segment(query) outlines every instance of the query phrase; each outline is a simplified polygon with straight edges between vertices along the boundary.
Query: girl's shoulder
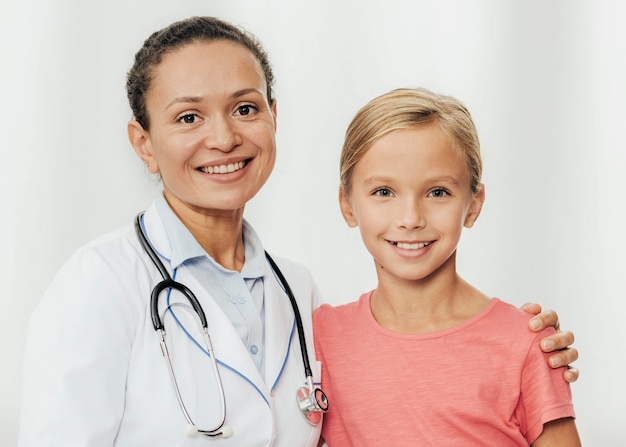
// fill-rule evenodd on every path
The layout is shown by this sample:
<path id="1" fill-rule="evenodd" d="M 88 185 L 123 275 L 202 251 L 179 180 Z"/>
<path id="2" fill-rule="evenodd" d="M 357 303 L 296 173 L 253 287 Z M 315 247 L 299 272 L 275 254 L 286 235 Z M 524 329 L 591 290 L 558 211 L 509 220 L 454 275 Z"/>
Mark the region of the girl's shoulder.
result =
<path id="1" fill-rule="evenodd" d="M 346 324 L 348 324 L 356 319 L 365 305 L 369 310 L 369 300 L 372 292 L 369 292 L 362 294 L 358 300 L 338 305 L 322 304 L 313 314 L 314 324 L 321 324 L 329 326 L 336 326 Z"/>

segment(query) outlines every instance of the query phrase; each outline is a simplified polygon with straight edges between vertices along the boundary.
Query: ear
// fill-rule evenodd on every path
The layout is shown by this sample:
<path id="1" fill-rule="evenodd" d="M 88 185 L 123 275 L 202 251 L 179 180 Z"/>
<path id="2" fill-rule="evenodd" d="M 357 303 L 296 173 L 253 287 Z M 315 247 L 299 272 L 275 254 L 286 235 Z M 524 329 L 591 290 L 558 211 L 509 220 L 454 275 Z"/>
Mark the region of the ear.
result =
<path id="1" fill-rule="evenodd" d="M 128 138 L 136 153 L 143 161 L 149 171 L 154 174 L 159 172 L 158 164 L 154 156 L 150 138 L 148 132 L 144 130 L 140 123 L 135 120 L 128 121 L 127 128 Z"/>
<path id="2" fill-rule="evenodd" d="M 343 186 L 339 186 L 339 199 L 340 209 L 345 221 L 349 226 L 353 228 L 359 226 L 355 216 L 349 196 L 345 192 Z"/>
<path id="3" fill-rule="evenodd" d="M 474 224 L 479 216 L 483 206 L 485 199 L 485 187 L 481 182 L 479 191 L 475 194 L 465 219 L 464 226 L 467 228 L 471 228 Z"/>

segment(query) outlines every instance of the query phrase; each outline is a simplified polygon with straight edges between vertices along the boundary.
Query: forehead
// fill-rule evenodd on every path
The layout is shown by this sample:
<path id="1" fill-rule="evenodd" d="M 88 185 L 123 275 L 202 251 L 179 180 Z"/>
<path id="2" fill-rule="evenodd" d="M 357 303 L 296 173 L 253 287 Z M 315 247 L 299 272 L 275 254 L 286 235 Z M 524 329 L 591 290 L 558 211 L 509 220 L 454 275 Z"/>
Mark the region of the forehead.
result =
<path id="1" fill-rule="evenodd" d="M 404 178 L 416 180 L 436 175 L 444 174 L 458 176 L 467 176 L 468 168 L 464 155 L 457 149 L 454 139 L 450 138 L 437 124 L 433 123 L 404 129 L 394 130 L 381 137 L 365 152 L 355 168 L 355 175 L 363 175 L 367 177 L 389 175 L 399 179 Z"/>
<path id="2" fill-rule="evenodd" d="M 435 123 L 429 123 L 390 131 L 376 140 L 365 153 L 363 157 L 381 157 L 388 158 L 393 155 L 412 156 L 418 157 L 438 156 L 446 156 L 458 152 L 455 147 L 455 142 Z"/>
<path id="3" fill-rule="evenodd" d="M 264 91 L 266 83 L 263 70 L 260 64 L 252 52 L 244 46 L 235 42 L 224 40 L 207 41 L 202 40 L 189 43 L 166 53 L 159 64 L 154 68 L 150 90 L 169 91 L 177 91 L 186 90 L 184 94 L 192 94 L 192 90 L 196 90 L 195 94 L 219 93 L 233 89 L 244 88 L 254 88 Z"/>

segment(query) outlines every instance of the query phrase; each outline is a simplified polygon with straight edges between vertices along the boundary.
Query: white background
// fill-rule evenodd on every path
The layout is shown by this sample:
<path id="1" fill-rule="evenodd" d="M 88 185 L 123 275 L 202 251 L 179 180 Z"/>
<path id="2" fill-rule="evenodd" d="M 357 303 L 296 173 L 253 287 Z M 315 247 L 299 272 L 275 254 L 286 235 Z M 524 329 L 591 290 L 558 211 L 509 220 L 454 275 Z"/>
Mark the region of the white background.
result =
<path id="1" fill-rule="evenodd" d="M 329 303 L 344 303 L 375 285 L 374 271 L 357 233 L 343 223 L 337 207 L 338 157 L 345 128 L 357 109 L 371 98 L 395 87 L 420 85 L 461 98 L 473 113 L 482 141 L 487 202 L 476 227 L 466 232 L 458 252 L 460 274 L 485 292 L 518 304 L 532 300 L 559 311 L 563 327 L 576 332 L 581 378 L 573 387 L 579 429 L 585 446 L 626 446 L 625 324 L 626 318 L 625 222 L 626 212 L 626 61 L 626 9 L 619 0 L 413 1 L 318 0 L 313 2 L 283 1 L 154 1 L 5 0 L 0 4 L 1 198 L 0 237 L 0 340 L 2 351 L 0 377 L 0 446 L 16 444 L 20 402 L 22 352 L 28 318 L 55 272 L 74 249 L 103 232 L 131 222 L 136 212 L 147 207 L 159 189 L 127 144 L 125 125 L 130 116 L 124 92 L 125 74 L 137 49 L 151 32 L 188 15 L 216 15 L 246 27 L 261 38 L 272 58 L 277 78 L 279 155 L 274 174 L 265 188 L 249 206 L 246 214 L 272 252 L 298 260 L 309 266 Z"/>

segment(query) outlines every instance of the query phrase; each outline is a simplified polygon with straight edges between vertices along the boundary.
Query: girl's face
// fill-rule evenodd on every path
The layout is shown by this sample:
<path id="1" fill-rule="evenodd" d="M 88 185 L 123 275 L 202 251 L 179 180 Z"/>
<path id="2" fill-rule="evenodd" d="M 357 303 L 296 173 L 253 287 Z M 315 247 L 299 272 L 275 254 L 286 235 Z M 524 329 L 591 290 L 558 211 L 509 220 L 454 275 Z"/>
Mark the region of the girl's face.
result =
<path id="1" fill-rule="evenodd" d="M 275 163 L 276 151 L 275 145 L 276 109 L 268 103 L 264 74 L 253 54 L 243 46 L 229 41 L 192 42 L 164 56 L 160 64 L 154 69 L 152 82 L 146 96 L 146 105 L 150 122 L 150 130 L 146 131 L 135 121 L 129 122 L 129 138 L 139 156 L 143 159 L 151 173 L 160 173 L 166 198 L 175 211 L 192 211 L 207 214 L 228 214 L 241 209 L 257 193 L 269 177 Z"/>
<path id="2" fill-rule="evenodd" d="M 424 279 L 443 268 L 455 269 L 454 255 L 463 228 L 472 226 L 480 211 L 484 198 L 483 188 L 476 196 L 471 192 L 469 170 L 465 161 L 455 148 L 452 140 L 444 134 L 435 123 L 409 129 L 394 131 L 384 136 L 372 145 L 355 167 L 352 180 L 352 189 L 349 197 L 340 190 L 340 204 L 343 216 L 350 226 L 359 226 L 362 238 L 368 250 L 374 258 L 380 281 L 381 276 L 413 281 Z"/>

